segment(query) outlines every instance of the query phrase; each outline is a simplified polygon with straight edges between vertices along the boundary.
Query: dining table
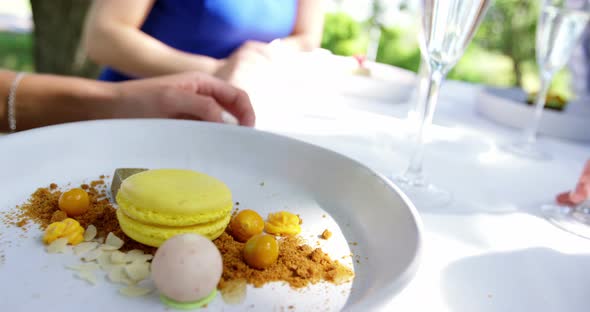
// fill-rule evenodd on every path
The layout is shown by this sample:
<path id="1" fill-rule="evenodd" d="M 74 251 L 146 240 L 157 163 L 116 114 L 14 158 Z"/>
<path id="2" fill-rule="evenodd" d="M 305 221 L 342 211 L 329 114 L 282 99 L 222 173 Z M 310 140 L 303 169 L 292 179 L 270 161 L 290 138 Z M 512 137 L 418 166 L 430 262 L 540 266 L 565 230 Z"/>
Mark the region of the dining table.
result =
<path id="1" fill-rule="evenodd" d="M 443 83 L 432 126 L 426 134 L 425 173 L 428 179 L 438 186 L 452 193 L 452 202 L 444 206 L 429 208 L 416 206 L 423 222 L 423 237 L 419 268 L 415 276 L 405 289 L 393 297 L 383 311 L 452 311 L 456 312 L 491 311 L 590 311 L 590 268 L 590 240 L 565 231 L 551 224 L 543 215 L 542 206 L 554 203 L 557 193 L 570 190 L 575 186 L 585 162 L 590 158 L 590 143 L 540 135 L 537 144 L 552 155 L 551 160 L 543 161 L 521 158 L 504 152 L 502 146 L 520 138 L 523 129 L 509 127 L 486 118 L 476 109 L 485 85 L 449 80 Z M 413 73 L 396 67 L 368 62 L 374 74 L 357 75 L 349 70 L 355 66 L 351 58 L 340 58 L 341 64 L 322 74 L 312 66 L 307 66 L 296 75 L 288 71 L 276 71 L 260 77 L 247 87 L 257 114 L 257 129 L 283 135 L 343 154 L 392 179 L 405 171 L 414 145 L 415 123 L 409 113 L 416 104 L 418 77 Z"/>
<path id="2" fill-rule="evenodd" d="M 552 154 L 551 160 L 542 161 L 526 159 L 503 152 L 502 146 L 519 138 L 523 131 L 490 120 L 478 112 L 477 104 L 486 85 L 448 80 L 443 83 L 432 126 L 426 134 L 425 173 L 429 181 L 452 193 L 452 201 L 447 205 L 431 208 L 416 206 L 423 224 L 418 272 L 401 292 L 394 295 L 383 311 L 485 312 L 489 311 L 590 312 L 590 240 L 565 231 L 551 224 L 543 215 L 542 206 L 554 203 L 556 194 L 574 188 L 585 162 L 590 158 L 590 143 L 542 135 L 537 143 Z M 416 103 L 418 78 L 413 72 L 387 65 L 367 62 L 370 75 L 355 73 L 356 64 L 353 58 L 323 55 L 310 66 L 310 60 L 303 61 L 307 66 L 291 61 L 285 66 L 251 79 L 245 88 L 249 94 L 257 115 L 256 128 L 306 142 L 344 155 L 391 179 L 404 173 L 414 146 L 416 123 L 411 113 Z"/>

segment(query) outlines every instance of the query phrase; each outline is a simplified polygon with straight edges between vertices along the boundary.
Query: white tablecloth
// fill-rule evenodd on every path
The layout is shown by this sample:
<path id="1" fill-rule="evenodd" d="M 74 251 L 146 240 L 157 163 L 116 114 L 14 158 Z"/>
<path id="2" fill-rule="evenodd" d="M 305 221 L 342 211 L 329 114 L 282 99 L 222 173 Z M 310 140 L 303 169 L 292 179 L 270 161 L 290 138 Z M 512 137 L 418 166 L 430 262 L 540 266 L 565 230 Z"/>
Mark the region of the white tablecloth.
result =
<path id="1" fill-rule="evenodd" d="M 538 142 L 551 152 L 555 158 L 548 162 L 531 161 L 507 155 L 499 150 L 498 145 L 516 139 L 522 132 L 498 125 L 477 115 L 474 108 L 481 86 L 449 81 L 443 87 L 426 156 L 425 171 L 431 181 L 453 193 L 454 199 L 452 204 L 437 211 L 423 211 L 418 207 L 424 222 L 424 247 L 419 271 L 413 281 L 390 303 L 389 311 L 590 311 L 590 241 L 568 233 L 554 226 L 540 216 L 539 205 L 552 202 L 557 193 L 570 189 L 575 185 L 584 163 L 590 156 L 590 145 L 543 137 Z M 258 128 L 283 134 L 336 151 L 355 159 L 382 173 L 393 175 L 401 173 L 407 164 L 411 145 L 407 138 L 405 118 L 409 105 L 398 99 L 411 95 L 407 75 L 402 73 L 398 82 L 394 76 L 391 89 L 404 94 L 394 100 L 339 95 L 332 89 L 325 92 L 295 85 L 285 88 L 255 88 L 250 91 L 258 114 Z"/>

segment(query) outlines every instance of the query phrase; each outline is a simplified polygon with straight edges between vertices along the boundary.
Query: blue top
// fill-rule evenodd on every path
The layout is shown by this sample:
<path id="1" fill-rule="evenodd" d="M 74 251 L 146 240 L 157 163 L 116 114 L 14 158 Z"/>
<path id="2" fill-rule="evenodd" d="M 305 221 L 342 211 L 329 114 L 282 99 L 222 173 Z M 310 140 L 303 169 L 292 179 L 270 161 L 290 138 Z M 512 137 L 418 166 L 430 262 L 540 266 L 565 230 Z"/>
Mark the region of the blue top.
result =
<path id="1" fill-rule="evenodd" d="M 285 37 L 291 34 L 295 23 L 297 11 L 297 0 L 157 0 L 141 28 L 142 31 L 172 47 L 186 52 L 208 56 L 219 59 L 227 57 L 242 44 L 248 40 L 253 40 L 269 42 L 275 39 Z M 134 79 L 107 67 L 101 74 L 99 79 L 107 81 L 120 81 Z"/>

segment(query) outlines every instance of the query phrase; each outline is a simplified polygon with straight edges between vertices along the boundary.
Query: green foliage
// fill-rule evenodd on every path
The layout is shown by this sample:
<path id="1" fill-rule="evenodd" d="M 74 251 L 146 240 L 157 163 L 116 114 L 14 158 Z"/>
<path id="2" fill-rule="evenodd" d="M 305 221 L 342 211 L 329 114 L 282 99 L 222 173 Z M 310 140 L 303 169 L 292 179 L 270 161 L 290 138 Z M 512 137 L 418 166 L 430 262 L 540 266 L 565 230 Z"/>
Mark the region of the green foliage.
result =
<path id="1" fill-rule="evenodd" d="M 550 88 L 550 92 L 561 95 L 566 98 L 570 98 L 574 96 L 574 91 L 571 87 L 572 84 L 571 79 L 572 79 L 571 74 L 567 68 L 556 73 L 554 77 Z M 539 70 L 535 60 L 524 61 L 522 65 L 523 71 L 523 89 L 524 89 L 530 92 L 536 92 L 540 87 L 540 82 L 538 74 Z"/>
<path id="2" fill-rule="evenodd" d="M 530 91 L 537 89 L 538 77 L 535 61 L 535 33 L 539 10 L 539 1 L 527 0 L 496 0 L 489 10 L 474 39 L 459 62 L 449 74 L 448 78 L 458 80 L 504 87 L 520 86 Z M 326 15 L 325 29 L 322 46 L 336 54 L 343 55 L 351 55 L 365 52 L 368 39 L 368 28 L 372 25 L 382 26 L 376 14 L 378 7 L 373 7 L 373 16 L 366 21 L 359 23 L 343 12 Z M 383 27 L 376 61 L 415 71 L 419 69 L 420 53 L 415 29 L 407 29 Z M 553 90 L 567 96 L 569 92 L 569 75 L 567 71 L 562 71 L 554 79 Z"/>
<path id="3" fill-rule="evenodd" d="M 32 36 L 28 34 L 0 32 L 0 68 L 18 71 L 33 71 L 32 46 Z"/>
<path id="4" fill-rule="evenodd" d="M 448 75 L 448 79 L 458 80 L 476 83 L 480 83 L 497 86 L 512 86 L 515 82 L 515 76 L 513 72 L 512 60 L 509 57 L 483 49 L 482 47 L 476 44 L 472 43 L 467 49 L 464 55 L 458 63 Z"/>
<path id="5" fill-rule="evenodd" d="M 377 54 L 377 61 L 383 63 L 403 68 L 417 72 L 420 64 L 420 52 L 415 33 L 413 31 L 406 29 L 384 28 L 381 35 L 378 53 Z"/>
<path id="6" fill-rule="evenodd" d="M 507 56 L 512 60 L 515 79 L 514 83 L 518 85 L 522 85 L 523 67 L 524 63 L 533 60 L 535 56 L 535 35 L 536 27 L 539 11 L 539 1 L 524 0 L 496 0 L 489 10 L 479 30 L 474 39 L 474 43 L 479 45 L 490 51 L 497 52 Z"/>
<path id="7" fill-rule="evenodd" d="M 335 54 L 347 56 L 365 53 L 368 41 L 368 27 L 375 22 L 371 20 L 364 23 L 359 23 L 347 14 L 343 13 L 326 14 L 322 43 L 322 47 L 331 51 Z M 420 61 L 420 52 L 417 45 L 415 33 L 410 29 L 383 28 L 382 31 L 379 48 L 377 55 L 377 61 L 415 71 L 417 71 Z"/>
<path id="8" fill-rule="evenodd" d="M 334 14 L 327 14 L 325 18 L 324 31 L 321 46 L 331 51 L 335 54 L 348 56 L 361 53 L 366 49 L 362 44 L 363 40 L 361 37 L 361 25 L 346 13 L 336 13 Z"/>

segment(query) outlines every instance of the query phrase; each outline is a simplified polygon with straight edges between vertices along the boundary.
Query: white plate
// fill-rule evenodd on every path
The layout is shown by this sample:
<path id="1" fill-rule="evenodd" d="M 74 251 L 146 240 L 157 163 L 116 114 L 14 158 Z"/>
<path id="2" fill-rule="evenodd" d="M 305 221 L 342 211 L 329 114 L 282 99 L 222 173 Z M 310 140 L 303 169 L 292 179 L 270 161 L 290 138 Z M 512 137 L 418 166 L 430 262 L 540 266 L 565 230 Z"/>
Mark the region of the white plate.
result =
<path id="1" fill-rule="evenodd" d="M 194 169 L 218 177 L 227 183 L 242 208 L 252 208 L 265 215 L 269 212 L 285 209 L 300 214 L 304 222 L 302 235 L 314 246 L 320 233 L 328 227 L 335 235 L 329 240 L 320 242 L 323 249 L 337 260 L 353 251 L 358 258 L 343 260 L 354 266 L 355 282 L 339 286 L 321 283 L 302 290 L 293 290 L 279 283 L 273 283 L 257 289 L 249 287 L 245 302 L 237 307 L 224 304 L 219 296 L 209 307 L 213 310 L 287 310 L 291 304 L 299 311 L 354 310 L 365 311 L 377 308 L 388 301 L 407 284 L 416 270 L 421 237 L 421 223 L 413 206 L 389 181 L 358 163 L 336 153 L 311 145 L 269 133 L 238 127 L 187 121 L 161 120 L 112 120 L 78 123 L 49 127 L 0 137 L 0 210 L 6 210 L 25 201 L 36 188 L 54 182 L 61 185 L 69 182 L 78 183 L 112 172 L 116 167 L 138 167 L 155 168 L 170 167 Z M 22 231 L 15 227 L 0 227 L 0 251 L 6 258 L 0 266 L 0 311 L 61 311 L 163 311 L 156 294 L 140 298 L 125 298 L 117 293 L 118 286 L 101 279 L 95 287 L 77 279 L 63 266 L 79 262 L 74 256 L 46 254 L 40 241 L 40 230 L 31 230 L 22 237 Z"/>
<path id="2" fill-rule="evenodd" d="M 284 103 L 293 101 L 300 105 L 313 99 L 324 98 L 325 101 L 333 101 L 333 95 L 371 101 L 383 101 L 392 105 L 405 103 L 410 98 L 416 83 L 416 76 L 413 72 L 386 64 L 366 61 L 366 66 L 372 71 L 370 76 L 357 75 L 353 73 L 358 66 L 355 58 L 334 55 L 327 53 L 310 52 L 306 53 L 289 54 L 289 56 L 275 62 L 271 68 L 250 74 L 247 84 L 242 85 L 251 96 L 256 107 L 261 101 L 273 106 L 285 107 Z"/>
<path id="3" fill-rule="evenodd" d="M 534 114 L 534 106 L 525 104 L 526 94 L 520 89 L 512 89 L 484 88 L 479 95 L 479 99 L 476 103 L 478 112 L 485 117 L 501 124 L 521 129 L 527 126 Z M 574 140 L 585 141 L 590 141 L 590 104 L 587 97 L 582 97 L 572 102 L 568 103 L 564 111 L 557 111 L 544 109 L 539 127 L 539 133 L 555 137 Z"/>
<path id="4" fill-rule="evenodd" d="M 415 73 L 407 70 L 386 64 L 366 61 L 365 66 L 369 69 L 371 74 L 368 76 L 353 74 L 357 67 L 357 61 L 352 57 L 333 56 L 333 72 L 328 77 L 332 83 L 323 83 L 320 85 L 345 96 L 351 96 L 374 100 L 379 100 L 387 102 L 389 104 L 400 104 L 408 101 L 416 85 L 417 77 Z"/>

